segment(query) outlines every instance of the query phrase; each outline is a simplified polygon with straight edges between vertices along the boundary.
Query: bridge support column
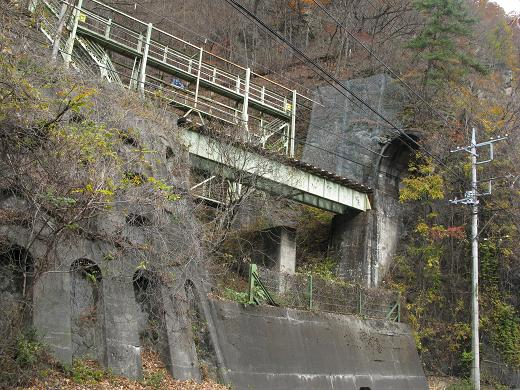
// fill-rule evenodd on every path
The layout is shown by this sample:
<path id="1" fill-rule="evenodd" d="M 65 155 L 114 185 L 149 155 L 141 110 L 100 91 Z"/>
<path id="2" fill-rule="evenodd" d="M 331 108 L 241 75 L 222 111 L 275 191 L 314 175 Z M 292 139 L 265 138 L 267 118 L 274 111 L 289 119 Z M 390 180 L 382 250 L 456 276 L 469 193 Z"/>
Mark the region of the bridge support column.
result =
<path id="1" fill-rule="evenodd" d="M 291 275 L 295 273 L 296 257 L 296 232 L 294 228 L 281 226 L 268 229 L 261 232 L 261 244 L 254 261 L 271 269 L 276 274 L 269 276 L 272 278 L 278 292 L 283 293 L 289 286 L 291 279 L 286 275 Z"/>
<path id="2" fill-rule="evenodd" d="M 330 249 L 333 255 L 338 261 L 338 274 L 346 279 L 357 282 L 365 286 L 372 286 L 372 265 L 373 261 L 372 250 L 372 243 L 374 234 L 373 229 L 373 210 L 363 212 L 351 211 L 341 215 L 336 215 L 332 221 Z"/>
<path id="3" fill-rule="evenodd" d="M 81 14 L 81 9 L 83 0 L 78 0 L 78 4 L 75 7 L 72 14 L 72 18 L 73 24 L 71 32 L 66 43 L 64 57 L 64 63 L 66 68 L 68 68 L 72 59 L 72 54 L 76 37 L 80 14 Z"/>
<path id="4" fill-rule="evenodd" d="M 293 274 L 295 273 L 296 256 L 296 234 L 295 229 L 288 227 L 280 226 L 278 227 L 271 228 L 262 232 L 262 240 L 263 246 L 262 250 L 263 258 L 263 263 L 268 266 L 274 271 L 282 273 Z"/>

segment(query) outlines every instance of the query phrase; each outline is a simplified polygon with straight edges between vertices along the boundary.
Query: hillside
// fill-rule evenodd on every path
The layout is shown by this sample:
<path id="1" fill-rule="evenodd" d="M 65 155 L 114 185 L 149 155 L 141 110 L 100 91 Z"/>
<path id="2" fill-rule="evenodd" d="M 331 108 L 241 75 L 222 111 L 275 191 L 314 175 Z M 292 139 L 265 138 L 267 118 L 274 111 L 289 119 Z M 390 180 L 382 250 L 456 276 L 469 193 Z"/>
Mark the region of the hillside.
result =
<path id="1" fill-rule="evenodd" d="M 480 340 L 484 383 L 496 389 L 512 384 L 520 371 L 520 149 L 520 27 L 517 16 L 507 15 L 495 3 L 484 0 L 411 1 L 407 0 L 306 1 L 254 0 L 239 2 L 253 15 L 247 18 L 227 1 L 144 1 L 133 3 L 111 0 L 106 3 L 180 37 L 228 61 L 254 69 L 256 83 L 264 76 L 311 99 L 298 106 L 294 156 L 281 156 L 273 145 L 248 147 L 238 127 L 203 117 L 179 121 L 185 112 L 158 92 L 146 100 L 136 91 L 129 92 L 75 66 L 65 69 L 61 58 L 50 60 L 51 46 L 40 30 L 45 14 L 30 13 L 23 1 L 0 2 L 0 252 L 2 309 L 7 315 L 0 318 L 0 388 L 59 386 L 63 388 L 153 388 L 223 389 L 222 366 L 203 312 L 205 295 L 247 303 L 249 264 L 268 265 L 273 247 L 289 236 L 293 276 L 264 276 L 269 290 L 281 305 L 316 313 L 321 310 L 387 320 L 392 312 L 369 316 L 369 298 L 387 309 L 389 297 L 398 296 L 400 316 L 414 331 L 415 343 L 426 375 L 432 377 L 431 388 L 468 389 L 473 358 L 471 344 L 471 208 L 448 202 L 464 196 L 469 187 L 469 155 L 449 152 L 468 143 L 474 126 L 481 141 L 508 135 L 494 150 L 494 162 L 479 166 L 479 193 L 492 192 L 479 198 Z M 233 140 L 224 157 L 233 160 L 230 150 L 244 150 L 359 191 L 370 199 L 372 210 L 349 210 L 343 215 L 290 193 L 259 186 L 259 174 L 244 174 L 239 168 L 209 173 L 196 164 L 184 139 L 186 129 L 202 136 Z M 47 278 L 70 295 L 58 302 L 60 293 L 40 305 L 51 309 L 70 302 L 71 366 L 55 362 L 29 328 L 34 315 L 47 325 L 48 314 L 34 309 L 32 296 Z M 107 373 L 91 361 L 109 362 L 120 358 L 105 351 L 111 330 L 125 335 L 114 350 L 128 358 L 141 363 L 140 346 L 149 348 L 143 362 L 144 379 L 135 381 Z M 365 315 L 358 300 L 349 311 L 332 307 L 351 304 L 345 290 L 367 295 Z M 175 381 L 166 372 L 174 370 L 206 381 L 201 383 Z M 111 54 L 115 64 L 135 75 L 130 61 Z M 217 202 L 200 192 L 210 181 L 220 197 Z M 122 363 L 119 371 L 137 379 L 142 373 Z M 152 76 L 173 85 L 163 69 Z M 195 82 L 185 87 L 179 79 L 183 91 L 199 90 Z M 270 27 L 287 42 L 276 37 L 257 21 Z M 180 349 L 163 350 L 164 340 Z M 267 297 L 253 289 L 264 305 Z M 483 149 L 480 157 L 487 160 L 490 151 Z M 364 101 L 352 97 L 354 89 Z"/>

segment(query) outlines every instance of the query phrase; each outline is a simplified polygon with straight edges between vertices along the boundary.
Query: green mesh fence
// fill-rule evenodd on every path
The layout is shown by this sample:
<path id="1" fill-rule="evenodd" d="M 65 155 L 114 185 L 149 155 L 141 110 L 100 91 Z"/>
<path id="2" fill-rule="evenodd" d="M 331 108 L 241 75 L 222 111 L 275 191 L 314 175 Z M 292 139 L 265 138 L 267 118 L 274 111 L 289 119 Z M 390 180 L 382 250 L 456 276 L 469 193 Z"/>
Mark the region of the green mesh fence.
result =
<path id="1" fill-rule="evenodd" d="M 327 280 L 315 275 L 299 274 L 289 274 L 276 272 L 267 268 L 257 267 L 257 275 L 264 287 L 268 290 L 269 294 L 279 306 L 314 310 L 344 314 L 353 314 L 368 318 L 396 321 L 400 321 L 400 297 L 398 292 L 381 289 L 368 288 L 347 282 Z M 258 301 L 265 301 L 261 295 Z"/>

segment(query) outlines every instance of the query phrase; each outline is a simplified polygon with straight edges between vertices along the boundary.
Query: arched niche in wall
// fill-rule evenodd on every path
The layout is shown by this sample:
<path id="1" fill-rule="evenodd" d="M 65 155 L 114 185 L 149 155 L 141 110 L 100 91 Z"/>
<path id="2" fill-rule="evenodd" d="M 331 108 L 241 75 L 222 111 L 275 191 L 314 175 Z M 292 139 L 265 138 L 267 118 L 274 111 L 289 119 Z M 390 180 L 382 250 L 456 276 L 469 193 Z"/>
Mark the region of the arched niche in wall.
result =
<path id="1" fill-rule="evenodd" d="M 16 321 L 16 326 L 20 325 L 20 321 L 24 324 L 29 320 L 30 312 L 26 310 L 29 306 L 24 304 L 28 298 L 32 296 L 31 292 L 34 278 L 34 261 L 28 250 L 18 245 L 0 247 L 0 309 L 2 313 L 0 316 L 0 329 L 5 329 L 9 324 L 3 322 L 9 319 Z"/>
<path id="2" fill-rule="evenodd" d="M 72 358 L 88 358 L 97 360 L 101 362 L 105 361 L 103 356 L 105 347 L 103 321 L 104 312 L 103 301 L 103 280 L 101 271 L 98 265 L 94 262 L 88 259 L 78 259 L 72 263 L 70 268 L 71 298 L 71 322 Z"/>
<path id="3" fill-rule="evenodd" d="M 133 282 L 134 294 L 138 309 L 138 326 L 140 341 L 142 345 L 156 350 L 161 353 L 159 346 L 165 336 L 164 334 L 165 330 L 164 319 L 163 313 L 164 313 L 162 298 L 159 282 L 155 273 L 144 269 L 138 269 L 133 276 Z"/>

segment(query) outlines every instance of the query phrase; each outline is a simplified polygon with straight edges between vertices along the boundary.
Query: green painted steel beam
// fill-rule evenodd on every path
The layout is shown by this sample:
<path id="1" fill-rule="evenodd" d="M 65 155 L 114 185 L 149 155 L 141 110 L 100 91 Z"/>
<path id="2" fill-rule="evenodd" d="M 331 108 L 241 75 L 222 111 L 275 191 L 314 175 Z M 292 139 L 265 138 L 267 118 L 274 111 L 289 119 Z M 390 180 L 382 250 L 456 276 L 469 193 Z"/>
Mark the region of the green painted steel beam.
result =
<path id="1" fill-rule="evenodd" d="M 236 145 L 231 145 L 207 135 L 188 129 L 183 129 L 182 136 L 190 154 L 193 165 L 197 168 L 215 173 L 230 180 L 240 180 L 243 184 L 252 186 L 261 190 L 286 197 L 295 201 L 339 214 L 345 213 L 349 208 L 364 211 L 371 209 L 368 194 L 356 190 L 347 186 L 305 171 L 281 161 L 276 160 L 269 156 L 264 156 L 252 150 L 246 150 Z"/>

